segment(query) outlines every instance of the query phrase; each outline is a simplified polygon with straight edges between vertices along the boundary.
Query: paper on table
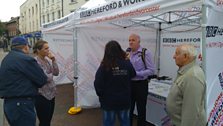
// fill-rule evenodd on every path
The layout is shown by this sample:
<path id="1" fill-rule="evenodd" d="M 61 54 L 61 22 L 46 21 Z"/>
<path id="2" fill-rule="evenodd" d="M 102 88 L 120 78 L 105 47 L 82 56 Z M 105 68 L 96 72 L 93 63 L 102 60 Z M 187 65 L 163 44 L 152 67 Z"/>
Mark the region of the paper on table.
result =
<path id="1" fill-rule="evenodd" d="M 149 92 L 160 96 L 167 97 L 169 92 L 169 90 L 171 86 L 170 84 L 173 82 L 168 81 L 164 82 L 166 81 L 151 80 L 149 84 Z"/>

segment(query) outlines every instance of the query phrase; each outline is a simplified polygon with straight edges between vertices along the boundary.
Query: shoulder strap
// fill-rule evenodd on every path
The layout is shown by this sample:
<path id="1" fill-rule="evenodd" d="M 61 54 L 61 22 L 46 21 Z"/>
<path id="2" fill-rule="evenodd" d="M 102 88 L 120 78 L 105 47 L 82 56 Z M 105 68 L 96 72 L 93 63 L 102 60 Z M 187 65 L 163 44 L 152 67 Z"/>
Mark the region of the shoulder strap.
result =
<path id="1" fill-rule="evenodd" d="M 142 48 L 142 53 L 141 57 L 144 64 L 145 68 L 147 68 L 145 61 L 145 53 L 147 49 L 146 48 Z"/>

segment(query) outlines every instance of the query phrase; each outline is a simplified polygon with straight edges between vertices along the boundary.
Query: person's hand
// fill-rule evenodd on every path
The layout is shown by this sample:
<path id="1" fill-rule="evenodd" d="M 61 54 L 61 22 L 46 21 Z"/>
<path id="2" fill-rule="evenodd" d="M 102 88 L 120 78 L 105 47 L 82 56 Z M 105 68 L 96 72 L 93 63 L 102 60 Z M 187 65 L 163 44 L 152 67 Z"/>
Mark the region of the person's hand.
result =
<path id="1" fill-rule="evenodd" d="M 52 53 L 48 52 L 50 53 L 46 56 L 53 61 L 55 61 L 55 57 L 56 56 L 52 55 Z"/>
<path id="2" fill-rule="evenodd" d="M 126 52 L 126 60 L 129 60 L 130 58 L 130 53 L 128 52 Z"/>

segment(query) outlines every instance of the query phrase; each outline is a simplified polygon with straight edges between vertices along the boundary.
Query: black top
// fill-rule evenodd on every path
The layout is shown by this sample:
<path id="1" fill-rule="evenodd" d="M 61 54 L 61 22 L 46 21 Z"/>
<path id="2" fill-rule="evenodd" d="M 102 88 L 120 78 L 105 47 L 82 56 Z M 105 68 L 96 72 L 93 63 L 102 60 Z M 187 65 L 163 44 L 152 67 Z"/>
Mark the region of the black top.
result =
<path id="1" fill-rule="evenodd" d="M 118 60 L 117 65 L 118 63 L 118 66 L 109 70 L 105 70 L 105 68 L 101 66 L 98 69 L 96 73 L 94 84 L 96 92 L 99 97 L 99 99 L 102 109 L 107 110 L 119 110 L 128 109 L 130 106 L 130 94 L 131 78 L 133 78 L 136 74 L 136 73 L 132 65 L 129 60 Z"/>

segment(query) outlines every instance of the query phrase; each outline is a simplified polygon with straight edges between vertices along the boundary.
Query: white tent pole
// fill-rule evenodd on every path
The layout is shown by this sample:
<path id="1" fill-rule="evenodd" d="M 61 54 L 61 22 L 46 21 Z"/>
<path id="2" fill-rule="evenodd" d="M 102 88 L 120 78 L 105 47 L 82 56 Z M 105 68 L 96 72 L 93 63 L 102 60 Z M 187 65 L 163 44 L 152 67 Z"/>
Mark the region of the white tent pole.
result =
<path id="1" fill-rule="evenodd" d="M 157 38 L 156 43 L 156 48 L 157 52 L 156 50 L 157 55 L 155 57 L 157 56 L 159 58 L 154 60 L 157 60 L 157 64 L 156 62 L 157 66 L 157 76 L 159 76 L 160 72 L 160 55 L 161 41 L 161 22 L 159 22 L 159 24 L 158 28 L 156 32 L 157 37 L 155 38 Z"/>
<path id="2" fill-rule="evenodd" d="M 204 2 L 203 4 L 202 2 L 202 18 L 201 22 L 202 32 L 202 38 L 201 45 L 202 49 L 201 47 L 202 51 L 201 49 L 202 53 L 202 67 L 205 73 L 206 73 L 206 31 L 207 17 L 207 10 L 208 12 L 207 7 Z M 205 75 L 206 77 L 206 74 Z"/>
<path id="3" fill-rule="evenodd" d="M 74 31 L 73 34 L 74 32 L 73 38 L 74 44 L 73 42 L 73 47 L 74 61 L 74 85 L 73 83 L 74 91 L 74 107 L 77 107 L 78 97 L 77 96 L 77 92 L 78 84 L 77 86 L 78 79 L 77 81 L 78 77 L 78 70 L 77 65 L 78 67 L 77 56 L 77 51 L 78 53 L 77 46 L 77 28 L 74 28 L 73 31 Z"/>
<path id="4" fill-rule="evenodd" d="M 207 10 L 208 12 L 207 7 L 204 2 L 203 0 L 202 7 L 202 21 L 201 19 L 202 34 L 201 48 L 202 50 L 201 49 L 202 53 L 202 67 L 204 71 L 205 75 L 205 78 L 207 78 L 206 69 L 206 60 L 207 62 L 206 57 L 206 32 L 207 16 Z M 205 105 L 206 107 L 205 107 L 207 111 L 207 97 L 208 96 L 206 96 L 205 100 L 206 99 L 205 103 L 206 103 Z M 210 113 L 206 113 L 206 119 L 208 118 L 208 114 Z"/>
<path id="5" fill-rule="evenodd" d="M 78 35 L 77 37 L 78 28 L 74 28 L 72 29 L 73 31 L 73 48 L 74 64 L 74 81 L 73 85 L 74 89 L 74 106 L 69 109 L 68 112 L 70 114 L 76 114 L 80 112 L 81 111 L 81 107 L 78 106 L 78 98 L 77 94 L 79 93 L 77 93 L 78 87 L 78 63 L 77 59 L 79 58 L 77 58 L 78 54 L 77 45 L 78 37 L 77 39 Z"/>

